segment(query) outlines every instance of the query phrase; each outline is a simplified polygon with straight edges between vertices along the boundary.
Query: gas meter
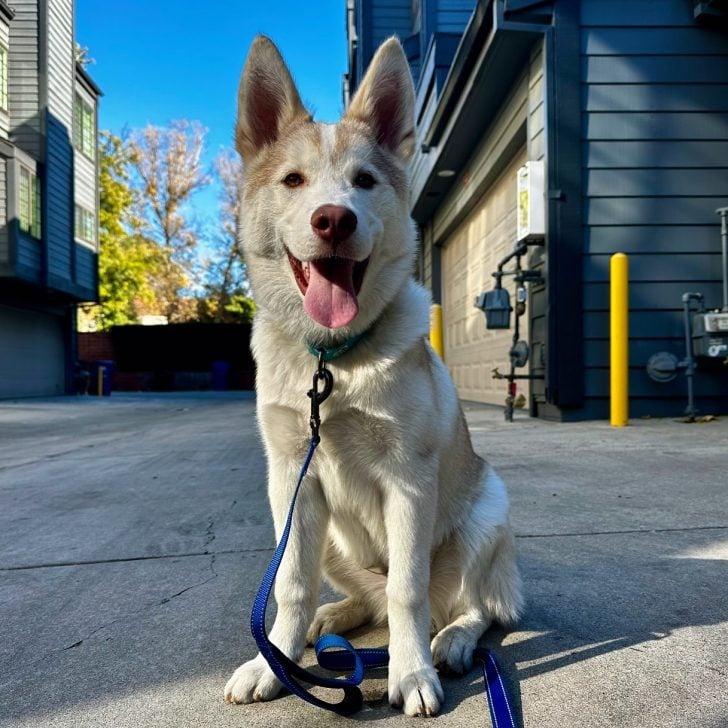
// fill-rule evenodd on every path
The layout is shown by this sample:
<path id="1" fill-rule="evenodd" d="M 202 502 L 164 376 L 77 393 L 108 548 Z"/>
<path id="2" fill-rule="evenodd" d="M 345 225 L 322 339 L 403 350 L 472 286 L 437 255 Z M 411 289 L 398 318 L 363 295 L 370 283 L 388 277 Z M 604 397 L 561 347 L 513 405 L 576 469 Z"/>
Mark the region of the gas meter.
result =
<path id="1" fill-rule="evenodd" d="M 728 311 L 701 312 L 693 317 L 693 340 L 694 352 L 696 356 L 712 358 L 728 358 Z"/>
<path id="2" fill-rule="evenodd" d="M 486 318 L 486 329 L 508 329 L 510 326 L 510 314 L 512 310 L 509 293 L 506 289 L 498 287 L 490 291 L 482 293 L 475 299 L 475 306 L 484 311 Z"/>

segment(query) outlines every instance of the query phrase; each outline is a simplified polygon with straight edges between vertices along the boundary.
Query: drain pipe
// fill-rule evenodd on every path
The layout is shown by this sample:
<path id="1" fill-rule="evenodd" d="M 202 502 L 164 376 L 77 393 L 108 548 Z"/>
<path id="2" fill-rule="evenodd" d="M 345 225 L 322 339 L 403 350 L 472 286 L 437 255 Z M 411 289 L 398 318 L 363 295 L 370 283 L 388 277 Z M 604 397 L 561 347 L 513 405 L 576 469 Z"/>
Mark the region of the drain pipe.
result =
<path id="1" fill-rule="evenodd" d="M 728 207 L 716 209 L 716 213 L 721 216 L 721 236 L 722 258 L 722 268 L 723 312 L 728 312 Z"/>

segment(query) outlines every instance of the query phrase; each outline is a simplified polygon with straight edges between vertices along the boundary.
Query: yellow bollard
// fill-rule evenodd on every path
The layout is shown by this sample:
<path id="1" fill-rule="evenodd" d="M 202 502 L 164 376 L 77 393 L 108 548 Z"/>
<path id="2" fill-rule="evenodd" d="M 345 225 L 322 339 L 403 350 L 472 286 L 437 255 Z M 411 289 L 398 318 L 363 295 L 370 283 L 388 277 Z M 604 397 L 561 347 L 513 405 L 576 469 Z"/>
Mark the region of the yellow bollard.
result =
<path id="1" fill-rule="evenodd" d="M 97 393 L 99 397 L 103 396 L 103 385 L 104 381 L 105 367 L 99 365 L 97 372 Z"/>
<path id="2" fill-rule="evenodd" d="M 443 331 L 442 306 L 438 304 L 432 304 L 430 311 L 430 343 L 435 352 L 444 360 Z"/>
<path id="3" fill-rule="evenodd" d="M 628 289 L 628 257 L 622 253 L 617 253 L 611 256 L 610 265 L 610 422 L 613 427 L 622 427 L 628 424 L 629 414 L 628 389 L 629 357 L 628 341 L 629 337 L 628 316 L 629 312 Z"/>

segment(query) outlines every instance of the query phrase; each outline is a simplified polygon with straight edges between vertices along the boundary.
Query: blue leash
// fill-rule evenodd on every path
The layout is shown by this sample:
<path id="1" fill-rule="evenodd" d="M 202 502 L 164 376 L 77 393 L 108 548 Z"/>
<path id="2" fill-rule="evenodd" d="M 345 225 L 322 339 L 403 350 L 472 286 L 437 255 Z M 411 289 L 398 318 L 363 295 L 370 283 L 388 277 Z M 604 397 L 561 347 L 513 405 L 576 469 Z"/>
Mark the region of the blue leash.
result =
<path id="1" fill-rule="evenodd" d="M 308 394 L 311 399 L 311 441 L 296 484 L 282 534 L 273 556 L 267 568 L 253 604 L 251 619 L 251 631 L 259 650 L 276 676 L 291 693 L 316 706 L 343 715 L 349 715 L 362 708 L 363 698 L 359 687 L 367 669 L 384 667 L 389 663 L 388 649 L 355 649 L 348 640 L 338 635 L 328 634 L 320 636 L 314 647 L 318 665 L 330 671 L 351 671 L 347 676 L 331 678 L 314 674 L 303 668 L 283 654 L 268 638 L 265 622 L 266 609 L 289 538 L 297 497 L 320 439 L 319 434 L 320 421 L 319 406 L 329 395 L 333 386 L 333 376 L 325 366 L 323 352 L 319 352 L 319 366 L 313 378 L 313 387 Z M 516 728 L 502 676 L 495 658 L 487 648 L 477 647 L 473 657 L 482 664 L 489 709 L 493 728 Z M 339 703 L 328 702 L 317 697 L 301 685 L 299 680 L 310 685 L 343 690 L 344 696 Z M 324 382 L 323 390 L 318 390 L 318 382 Z"/>

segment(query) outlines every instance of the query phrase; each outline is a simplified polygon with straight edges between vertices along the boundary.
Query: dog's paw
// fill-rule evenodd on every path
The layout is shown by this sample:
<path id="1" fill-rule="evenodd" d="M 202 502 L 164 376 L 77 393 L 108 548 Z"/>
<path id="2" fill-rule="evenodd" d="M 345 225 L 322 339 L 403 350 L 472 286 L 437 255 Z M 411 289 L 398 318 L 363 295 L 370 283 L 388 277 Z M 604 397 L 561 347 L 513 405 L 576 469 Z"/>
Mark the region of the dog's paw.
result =
<path id="1" fill-rule="evenodd" d="M 256 658 L 241 665 L 233 674 L 225 686 L 224 695 L 226 702 L 233 703 L 246 703 L 265 701 L 274 698 L 283 686 L 270 669 L 262 656 L 258 654 Z"/>
<path id="2" fill-rule="evenodd" d="M 351 598 L 347 598 L 338 602 L 326 604 L 318 608 L 307 634 L 307 643 L 312 646 L 321 635 L 330 633 L 341 634 L 362 625 L 370 620 L 370 615 L 365 606 Z"/>
<path id="3" fill-rule="evenodd" d="M 427 717 L 436 715 L 444 699 L 444 693 L 434 667 L 425 665 L 417 669 L 412 669 L 404 665 L 399 666 L 390 662 L 388 686 L 388 695 L 390 704 L 395 707 L 401 707 L 404 713 L 409 716 L 422 716 Z"/>
<path id="4" fill-rule="evenodd" d="M 439 632 L 432 641 L 431 648 L 433 664 L 438 667 L 444 667 L 453 672 L 459 674 L 467 673 L 472 667 L 473 661 L 473 654 L 477 641 L 473 634 L 472 630 L 456 625 L 450 625 Z"/>

